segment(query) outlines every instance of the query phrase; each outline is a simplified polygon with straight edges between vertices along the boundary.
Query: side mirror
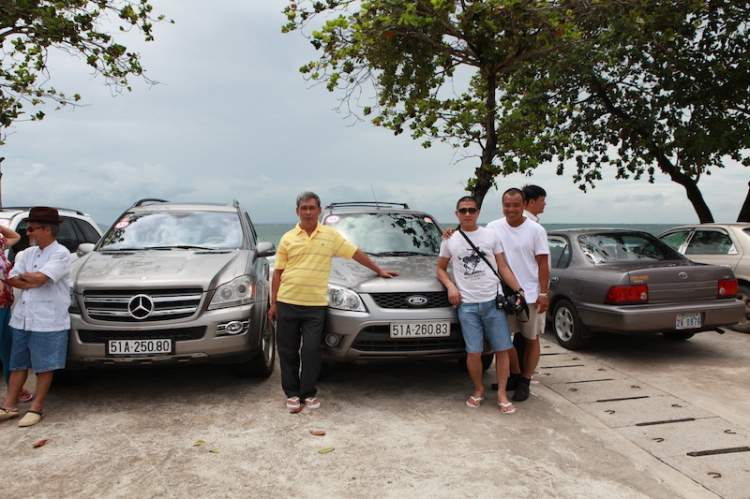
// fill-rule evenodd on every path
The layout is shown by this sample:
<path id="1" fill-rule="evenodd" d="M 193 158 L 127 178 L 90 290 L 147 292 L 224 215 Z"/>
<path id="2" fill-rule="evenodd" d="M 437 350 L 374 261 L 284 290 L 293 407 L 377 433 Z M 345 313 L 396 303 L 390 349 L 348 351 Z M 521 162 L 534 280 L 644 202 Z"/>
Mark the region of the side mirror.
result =
<path id="1" fill-rule="evenodd" d="M 80 243 L 76 250 L 76 254 L 79 258 L 82 257 L 87 254 L 92 252 L 96 244 L 92 243 Z"/>
<path id="2" fill-rule="evenodd" d="M 275 255 L 276 251 L 275 244 L 268 242 L 259 242 L 256 247 L 256 252 L 259 257 L 269 257 Z"/>

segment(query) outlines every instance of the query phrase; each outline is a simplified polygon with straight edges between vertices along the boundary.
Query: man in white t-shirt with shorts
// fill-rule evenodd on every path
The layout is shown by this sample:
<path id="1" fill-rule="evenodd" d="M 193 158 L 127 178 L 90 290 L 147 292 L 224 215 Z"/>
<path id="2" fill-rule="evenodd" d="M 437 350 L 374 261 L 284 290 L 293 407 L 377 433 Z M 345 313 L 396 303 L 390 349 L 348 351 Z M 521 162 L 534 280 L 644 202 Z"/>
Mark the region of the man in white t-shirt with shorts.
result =
<path id="1" fill-rule="evenodd" d="M 504 218 L 488 223 L 487 228 L 499 235 L 505 258 L 525 293 L 525 297 L 530 306 L 528 321 L 522 322 L 514 315 L 509 317 L 509 324 L 512 332 L 520 332 L 526 340 L 526 346 L 523 362 L 523 371 L 517 379 L 517 386 L 513 397 L 513 401 L 525 401 L 529 396 L 530 380 L 539 361 L 540 355 L 539 334 L 543 332 L 544 322 L 543 318 L 549 306 L 547 294 L 549 282 L 549 248 L 545 230 L 541 225 L 524 216 L 525 198 L 523 191 L 516 188 L 510 188 L 502 195 L 502 203 Z"/>
<path id="2" fill-rule="evenodd" d="M 508 400 L 505 390 L 509 372 L 509 352 L 512 348 L 506 312 L 497 308 L 496 299 L 500 287 L 497 272 L 512 289 L 518 289 L 518 282 L 507 265 L 502 253 L 502 247 L 496 234 L 492 231 L 478 226 L 479 210 L 477 200 L 469 195 L 458 200 L 456 212 L 460 225 L 460 230 L 454 232 L 451 238 L 442 242 L 436 274 L 448 291 L 449 302 L 457 307 L 467 353 L 467 369 L 474 386 L 474 393 L 465 401 L 469 408 L 478 408 L 484 398 L 481 357 L 486 339 L 495 353 L 497 378 L 499 386 L 497 403 L 503 414 L 512 414 L 516 409 Z M 455 284 L 446 270 L 451 261 Z"/>

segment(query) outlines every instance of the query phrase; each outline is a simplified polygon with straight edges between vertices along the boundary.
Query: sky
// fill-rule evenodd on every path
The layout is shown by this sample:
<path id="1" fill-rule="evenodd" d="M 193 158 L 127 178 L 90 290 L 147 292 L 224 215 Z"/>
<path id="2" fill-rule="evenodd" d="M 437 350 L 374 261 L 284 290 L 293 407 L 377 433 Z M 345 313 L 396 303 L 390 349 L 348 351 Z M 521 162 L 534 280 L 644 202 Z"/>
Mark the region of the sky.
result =
<path id="1" fill-rule="evenodd" d="M 104 227 L 140 198 L 158 198 L 172 201 L 241 202 L 256 224 L 295 222 L 295 197 L 307 189 L 316 192 L 324 202 L 377 201 L 404 202 L 447 223 L 453 222 L 455 205 L 477 165 L 477 158 L 467 158 L 442 143 L 426 150 L 406 133 L 397 136 L 366 121 L 358 123 L 337 110 L 342 95 L 305 82 L 298 68 L 316 58 L 316 51 L 300 33 L 281 34 L 285 16 L 281 13 L 288 0 L 225 0 L 210 3 L 194 0 L 152 0 L 156 12 L 176 22 L 156 24 L 154 42 L 145 43 L 133 35 L 124 39 L 129 49 L 139 51 L 148 76 L 160 84 L 152 86 L 131 77 L 133 91 L 118 95 L 95 77 L 81 61 L 61 52 L 50 56 L 51 85 L 61 92 L 82 94 L 82 106 L 49 111 L 42 122 L 17 122 L 6 132 L 6 145 L 1 148 L 3 206 L 47 205 L 82 210 Z M 654 185 L 646 181 L 616 180 L 614 171 L 606 171 L 595 189 L 583 194 L 572 181 L 572 169 L 558 177 L 550 164 L 540 166 L 531 176 L 515 175 L 498 179 L 499 190 L 488 192 L 479 221 L 483 224 L 501 216 L 501 192 L 531 182 L 547 190 L 547 207 L 542 219 L 545 223 L 644 224 L 679 224 L 699 221 L 682 188 L 661 174 Z M 734 222 L 748 191 L 749 169 L 732 164 L 698 183 L 717 222 Z"/>

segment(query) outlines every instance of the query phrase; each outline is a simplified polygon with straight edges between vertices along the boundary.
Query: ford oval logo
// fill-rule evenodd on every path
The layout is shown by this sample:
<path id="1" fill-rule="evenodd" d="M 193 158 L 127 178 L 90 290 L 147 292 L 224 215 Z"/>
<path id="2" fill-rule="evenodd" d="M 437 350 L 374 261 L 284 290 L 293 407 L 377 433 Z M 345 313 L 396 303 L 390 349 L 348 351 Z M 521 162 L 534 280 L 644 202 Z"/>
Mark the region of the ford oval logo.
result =
<path id="1" fill-rule="evenodd" d="M 406 301 L 410 306 L 416 307 L 420 307 L 425 306 L 428 302 L 428 298 L 424 296 L 419 295 L 415 295 L 407 298 Z"/>
<path id="2" fill-rule="evenodd" d="M 683 280 L 687 279 L 688 277 L 688 276 L 687 272 L 680 272 L 678 275 L 679 278 Z"/>

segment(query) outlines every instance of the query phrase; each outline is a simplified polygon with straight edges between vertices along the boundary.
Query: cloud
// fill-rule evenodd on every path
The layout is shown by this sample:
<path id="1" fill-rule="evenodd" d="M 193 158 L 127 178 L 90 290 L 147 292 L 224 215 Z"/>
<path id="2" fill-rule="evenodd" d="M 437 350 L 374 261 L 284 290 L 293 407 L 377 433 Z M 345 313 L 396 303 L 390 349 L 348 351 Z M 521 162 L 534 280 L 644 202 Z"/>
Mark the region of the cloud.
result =
<path id="1" fill-rule="evenodd" d="M 294 222 L 294 200 L 299 191 L 314 190 L 325 202 L 371 200 L 402 202 L 452 223 L 455 201 L 467 192 L 463 189 L 478 163 L 474 157 L 464 160 L 461 152 L 439 143 L 427 150 L 406 135 L 395 136 L 390 131 L 350 119 L 335 111 L 341 95 L 307 84 L 297 69 L 318 54 L 299 33 L 281 34 L 283 2 L 225 0 L 208 8 L 194 0 L 164 0 L 155 8 L 177 23 L 156 25 L 156 42 L 146 43 L 129 34 L 128 45 L 142 54 L 148 75 L 161 83 L 152 87 L 135 78 L 131 82 L 135 91 L 119 95 L 91 76 L 83 62 L 59 53 L 52 56 L 51 79 L 58 90 L 82 93 L 85 106 L 51 111 L 41 123 L 18 122 L 10 131 L 3 149 L 3 200 L 6 205 L 50 204 L 88 211 L 100 223 L 105 225 L 140 198 L 153 197 L 179 201 L 242 202 L 257 223 Z M 485 223 L 501 215 L 500 196 L 506 188 L 534 182 L 546 188 L 550 197 L 543 221 L 551 223 L 684 223 L 698 220 L 682 188 L 661 175 L 653 186 L 645 181 L 618 181 L 607 170 L 597 187 L 584 194 L 572 183 L 570 175 L 557 176 L 552 165 L 543 165 L 529 176 L 515 175 L 498 179 L 498 189 L 487 194 L 480 221 Z M 747 169 L 736 164 L 701 179 L 700 186 L 717 220 L 733 221 L 747 192 Z"/>

